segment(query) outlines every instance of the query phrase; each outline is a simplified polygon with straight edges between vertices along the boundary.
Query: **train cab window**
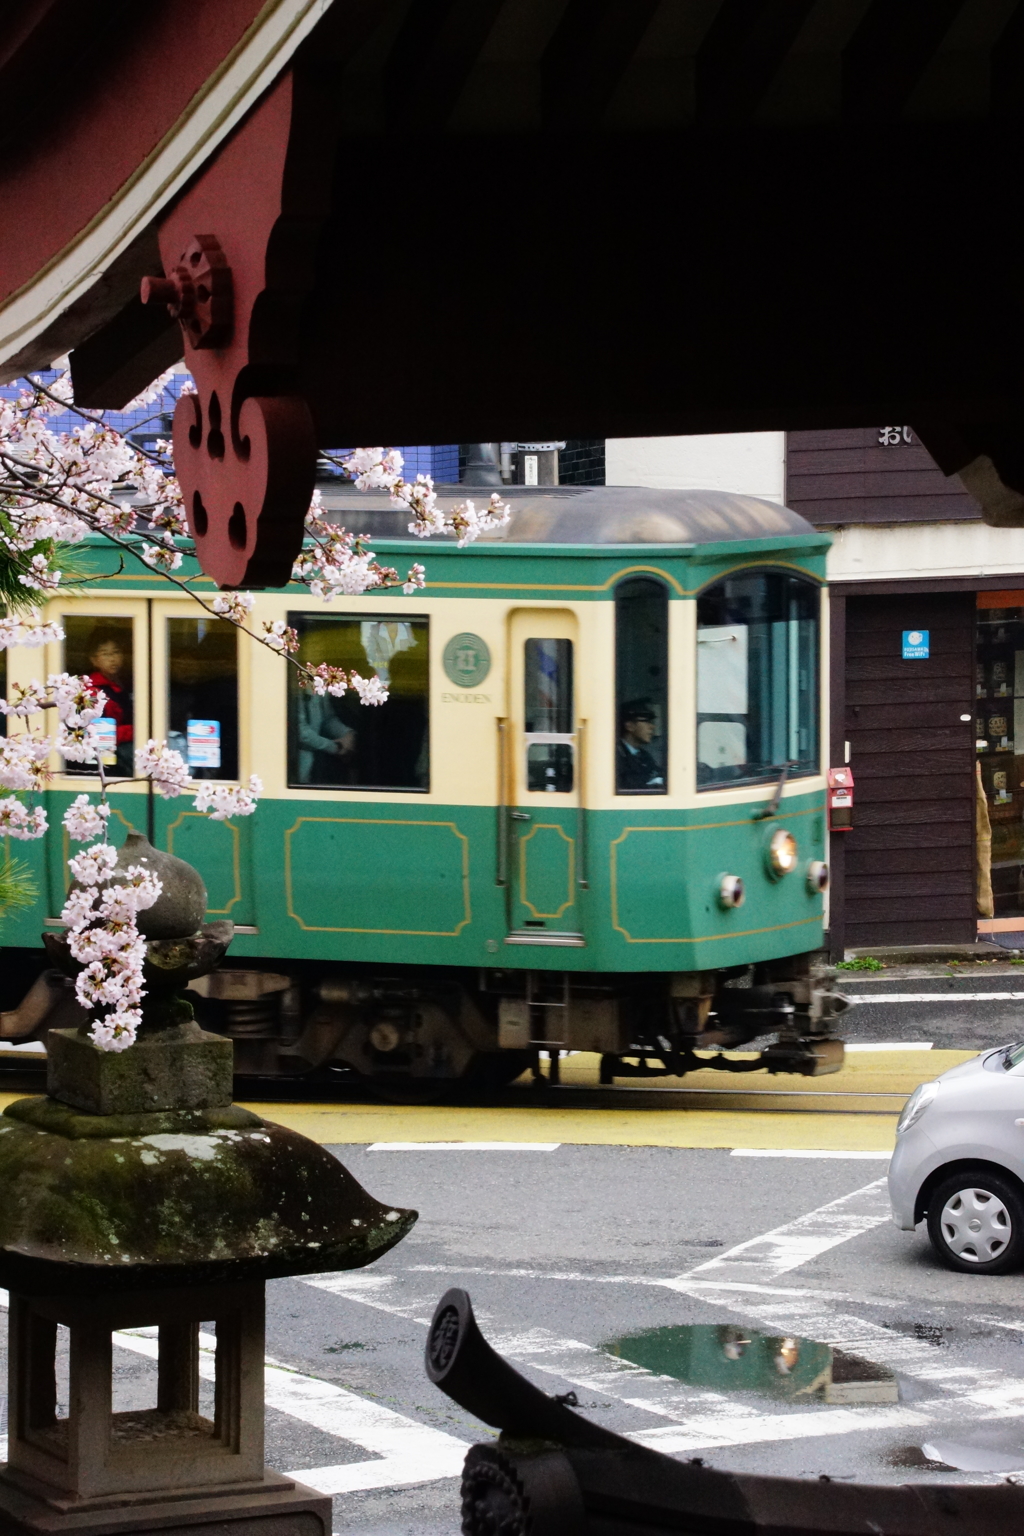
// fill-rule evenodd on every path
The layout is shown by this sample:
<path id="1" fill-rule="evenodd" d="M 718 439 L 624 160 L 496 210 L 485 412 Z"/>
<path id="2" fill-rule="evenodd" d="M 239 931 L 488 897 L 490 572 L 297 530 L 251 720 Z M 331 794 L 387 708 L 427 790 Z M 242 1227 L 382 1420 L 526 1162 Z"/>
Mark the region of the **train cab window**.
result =
<path id="1" fill-rule="evenodd" d="M 616 588 L 616 718 L 615 777 L 617 794 L 663 794 L 667 792 L 668 603 L 666 590 L 659 581 L 644 578 L 625 581 Z"/>
<path id="2" fill-rule="evenodd" d="M 818 588 L 811 582 L 768 570 L 727 578 L 699 596 L 697 608 L 697 780 L 699 789 L 773 780 L 788 763 L 790 776 L 818 773 Z"/>
<path id="3" fill-rule="evenodd" d="M 228 621 L 204 618 L 172 618 L 167 621 L 168 692 L 167 704 L 168 746 L 182 754 L 194 779 L 234 780 L 238 778 L 238 682 L 237 631 Z"/>
<path id="4" fill-rule="evenodd" d="M 296 787 L 376 789 L 426 792 L 429 788 L 429 621 L 424 618 L 289 614 L 288 622 L 299 635 L 298 660 L 312 667 L 325 664 L 379 679 L 389 687 L 388 702 L 379 706 L 362 705 L 350 690 L 341 697 L 319 696 L 298 686 L 297 673 L 289 667 L 289 784 Z"/>
<path id="5" fill-rule="evenodd" d="M 64 669 L 69 673 L 83 676 L 106 696 L 105 714 L 94 723 L 100 738 L 103 765 L 112 777 L 131 777 L 134 772 L 134 730 L 133 627 L 131 618 L 96 615 L 63 615 L 61 622 L 65 632 L 64 651 Z M 67 762 L 65 771 L 76 775 L 97 773 L 96 765 Z"/>
<path id="6" fill-rule="evenodd" d="M 524 708 L 527 790 L 532 791 L 571 793 L 574 783 L 573 684 L 573 642 L 566 639 L 530 638 L 524 644 Z"/>

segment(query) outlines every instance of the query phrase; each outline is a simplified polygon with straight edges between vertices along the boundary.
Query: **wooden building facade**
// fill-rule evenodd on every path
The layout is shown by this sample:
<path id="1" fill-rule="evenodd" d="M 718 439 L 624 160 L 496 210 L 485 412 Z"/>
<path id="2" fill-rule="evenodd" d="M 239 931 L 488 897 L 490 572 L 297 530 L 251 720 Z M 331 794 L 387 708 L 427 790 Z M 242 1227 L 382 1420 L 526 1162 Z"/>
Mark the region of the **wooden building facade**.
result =
<path id="1" fill-rule="evenodd" d="M 1016 576 L 1002 569 L 987 575 L 981 545 L 992 539 L 975 504 L 955 479 L 946 479 L 908 426 L 790 433 L 787 440 L 787 503 L 810 521 L 835 533 L 838 549 L 854 533 L 861 543 L 856 579 L 849 579 L 855 559 L 838 559 L 830 597 L 830 762 L 850 762 L 855 778 L 854 830 L 831 837 L 830 943 L 835 958 L 848 949 L 884 945 L 951 944 L 1024 931 L 1024 559 Z M 976 856 L 976 762 L 980 765 L 992 835 L 992 903 L 979 886 Z M 961 570 L 923 558 L 938 542 L 964 553 Z"/>

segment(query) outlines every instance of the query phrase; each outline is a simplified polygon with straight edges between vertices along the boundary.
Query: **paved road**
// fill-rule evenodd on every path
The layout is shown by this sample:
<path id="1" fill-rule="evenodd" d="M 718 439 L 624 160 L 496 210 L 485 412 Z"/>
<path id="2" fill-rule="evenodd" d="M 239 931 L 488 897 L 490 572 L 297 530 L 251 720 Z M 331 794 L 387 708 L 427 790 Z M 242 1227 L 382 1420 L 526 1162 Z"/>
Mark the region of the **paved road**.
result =
<path id="1" fill-rule="evenodd" d="M 923 1235 L 900 1234 L 890 1225 L 882 1178 L 898 1101 L 911 1085 L 952 1063 L 949 1054 L 1023 1037 L 1024 974 L 978 967 L 965 978 L 932 971 L 849 978 L 849 992 L 864 998 L 846 1017 L 848 1038 L 859 1045 L 914 1044 L 935 1049 L 851 1052 L 849 1071 L 820 1087 L 848 1090 L 846 1099 L 774 1101 L 770 1107 L 671 1107 L 663 1094 L 638 1107 L 636 1094 L 578 1110 L 565 1103 L 412 1111 L 353 1105 L 266 1106 L 266 1111 L 328 1142 L 374 1195 L 421 1211 L 420 1223 L 402 1247 L 369 1271 L 272 1283 L 268 1300 L 268 1461 L 335 1496 L 336 1528 L 378 1536 L 437 1536 L 458 1531 L 458 1474 L 466 1444 L 491 1433 L 437 1393 L 423 1375 L 422 1348 L 432 1306 L 451 1283 L 467 1287 L 486 1334 L 546 1391 L 576 1391 L 581 1412 L 673 1455 L 702 1456 L 713 1465 L 877 1481 L 990 1481 L 1024 1466 L 1024 1275 L 978 1279 L 939 1268 Z M 754 1390 L 732 1390 L 722 1342 L 760 1339 L 773 1359 L 782 1336 L 821 1342 L 886 1368 L 896 1379 L 878 1393 L 897 1400 L 854 1404 L 767 1393 L 763 1376 Z M 115 1407 L 148 1407 L 155 1391 L 154 1340 L 143 1333 L 119 1338 Z M 715 1369 L 696 1371 L 676 1328 L 717 1330 L 689 1336 L 712 1344 Z M 935 1454 L 961 1464 L 996 1456 L 1004 1471 L 950 1470 Z M 415 1144 L 442 1138 L 484 1145 L 443 1150 Z M 369 1137 L 412 1150 L 370 1150 Z"/>
<path id="2" fill-rule="evenodd" d="M 842 1020 L 845 1038 L 862 1042 L 931 1040 L 936 1048 L 980 1049 L 1024 1038 L 1024 966 L 983 962 L 950 967 L 929 965 L 891 967 L 880 973 L 840 973 L 838 987 L 855 1003 Z"/>
<path id="3" fill-rule="evenodd" d="M 433 1536 L 458 1531 L 458 1473 L 465 1445 L 489 1432 L 429 1386 L 421 1366 L 426 1324 L 437 1298 L 452 1283 L 469 1289 L 485 1332 L 545 1391 L 576 1391 L 583 1413 L 678 1456 L 701 1455 L 712 1465 L 870 1480 L 994 1480 L 995 1474 L 945 1470 L 925 1457 L 922 1446 L 980 1439 L 1024 1469 L 1024 1276 L 976 1280 L 939 1269 L 923 1237 L 897 1233 L 888 1220 L 881 1158 L 737 1156 L 725 1150 L 563 1145 L 547 1152 L 522 1149 L 375 1151 L 351 1145 L 337 1150 L 358 1178 L 381 1199 L 420 1208 L 421 1222 L 401 1247 L 371 1270 L 271 1283 L 268 1313 L 268 1461 L 335 1495 L 336 1528 L 378 1536 Z M 785 1399 L 680 1379 L 671 1335 L 635 1336 L 688 1324 L 734 1326 L 734 1338 L 800 1336 L 838 1346 L 896 1372 L 899 1401 L 855 1406 Z M 116 1353 L 117 1406 L 148 1406 L 155 1384 L 151 1337 L 123 1337 Z"/>

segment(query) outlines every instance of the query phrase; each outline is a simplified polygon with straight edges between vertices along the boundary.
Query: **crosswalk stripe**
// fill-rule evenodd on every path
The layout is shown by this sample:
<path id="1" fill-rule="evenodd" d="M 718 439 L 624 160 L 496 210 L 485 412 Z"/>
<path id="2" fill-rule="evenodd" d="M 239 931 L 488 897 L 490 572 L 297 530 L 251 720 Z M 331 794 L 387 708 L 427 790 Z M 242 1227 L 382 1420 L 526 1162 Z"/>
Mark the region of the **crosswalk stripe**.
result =
<path id="1" fill-rule="evenodd" d="M 713 1274 L 722 1279 L 768 1280 L 801 1266 L 832 1248 L 890 1219 L 890 1209 L 885 1178 L 869 1184 L 766 1233 L 738 1244 L 688 1271 L 687 1275 Z"/>

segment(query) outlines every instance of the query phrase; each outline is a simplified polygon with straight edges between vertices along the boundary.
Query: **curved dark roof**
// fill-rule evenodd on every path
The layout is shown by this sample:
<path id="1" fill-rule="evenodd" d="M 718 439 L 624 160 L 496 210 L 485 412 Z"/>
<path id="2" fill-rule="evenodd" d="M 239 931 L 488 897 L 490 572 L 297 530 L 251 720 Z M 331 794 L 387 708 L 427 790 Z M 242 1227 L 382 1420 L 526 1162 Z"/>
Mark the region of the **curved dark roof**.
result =
<path id="1" fill-rule="evenodd" d="M 609 545 L 665 544 L 688 545 L 735 541 L 755 538 L 805 536 L 817 531 L 797 513 L 779 504 L 751 496 L 708 490 L 653 489 L 640 487 L 512 487 L 502 491 L 513 511 L 508 526 L 483 535 L 480 542 Z M 363 495 L 347 488 L 342 492 L 323 495 L 329 514 L 351 529 L 378 538 L 408 537 L 408 516 L 392 508 L 381 495 Z M 446 507 L 468 498 L 485 505 L 490 491 L 468 486 L 439 489 L 438 502 Z"/>

